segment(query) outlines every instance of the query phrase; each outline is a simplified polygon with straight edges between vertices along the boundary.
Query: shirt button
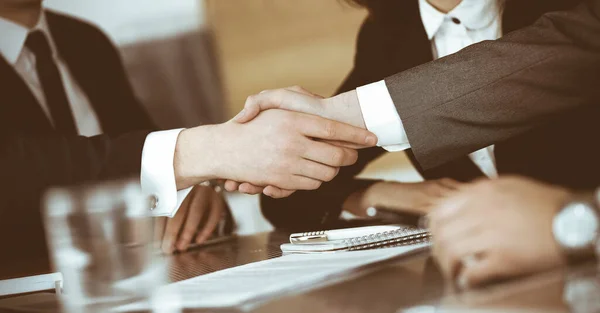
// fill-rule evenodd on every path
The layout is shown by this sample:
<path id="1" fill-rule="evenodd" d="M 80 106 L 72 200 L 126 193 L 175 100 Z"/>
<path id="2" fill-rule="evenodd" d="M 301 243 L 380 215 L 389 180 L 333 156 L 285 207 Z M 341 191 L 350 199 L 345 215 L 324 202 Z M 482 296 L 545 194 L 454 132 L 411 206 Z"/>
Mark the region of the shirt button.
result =
<path id="1" fill-rule="evenodd" d="M 456 18 L 457 17 L 452 17 L 452 19 L 451 19 L 453 23 L 457 24 L 461 24 L 461 23 L 460 19 Z"/>
<path id="2" fill-rule="evenodd" d="M 159 202 L 159 200 L 155 195 L 151 195 L 149 198 L 149 206 L 151 211 L 153 211 L 157 206 Z"/>

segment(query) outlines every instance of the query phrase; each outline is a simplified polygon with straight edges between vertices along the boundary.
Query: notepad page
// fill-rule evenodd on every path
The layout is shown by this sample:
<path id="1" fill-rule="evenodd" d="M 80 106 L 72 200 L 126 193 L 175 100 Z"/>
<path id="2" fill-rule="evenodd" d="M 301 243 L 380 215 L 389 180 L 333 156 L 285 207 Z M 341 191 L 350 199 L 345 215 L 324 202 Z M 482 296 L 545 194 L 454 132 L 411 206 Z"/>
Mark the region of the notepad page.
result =
<path id="1" fill-rule="evenodd" d="M 269 260 L 249 264 L 200 276 L 172 284 L 165 287 L 165 291 L 179 295 L 184 308 L 210 308 L 237 307 L 252 303 L 264 301 L 281 295 L 299 292 L 316 285 L 320 286 L 332 278 L 339 277 L 358 268 L 387 260 L 424 249 L 428 246 L 427 242 L 414 245 L 372 250 L 308 255 L 302 254 L 292 254 Z"/>

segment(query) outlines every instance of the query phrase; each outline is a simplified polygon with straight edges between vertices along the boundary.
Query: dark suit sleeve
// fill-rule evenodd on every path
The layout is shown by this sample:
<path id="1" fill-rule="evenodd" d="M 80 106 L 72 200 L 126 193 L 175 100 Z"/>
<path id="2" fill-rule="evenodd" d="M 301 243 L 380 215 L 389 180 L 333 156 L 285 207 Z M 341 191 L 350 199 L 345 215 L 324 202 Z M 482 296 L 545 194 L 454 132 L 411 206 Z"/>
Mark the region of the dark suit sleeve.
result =
<path id="1" fill-rule="evenodd" d="M 94 181 L 135 177 L 139 178 L 143 145 L 148 132 L 144 131 L 139 131 L 112 137 L 107 135 L 102 135 L 91 137 L 50 135 L 44 136 L 12 136 L 3 138 L 0 154 L 0 171 L 3 177 L 0 190 L 3 201 L 1 206 L 9 208 L 27 208 L 38 209 L 41 194 L 50 186 L 71 186 Z"/>
<path id="2" fill-rule="evenodd" d="M 396 105 L 405 128 L 414 154 L 423 168 L 431 168 L 494 143 L 503 141 L 534 128 L 551 122 L 563 114 L 600 102 L 600 0 L 588 0 L 571 11 L 547 13 L 532 26 L 512 33 L 497 41 L 486 42 L 469 47 L 458 53 L 395 75 L 386 79 L 387 86 Z"/>
<path id="3" fill-rule="evenodd" d="M 353 178 L 358 174 L 373 160 L 385 152 L 380 148 L 372 148 L 359 151 L 359 161 L 354 165 L 342 168 L 336 178 L 330 182 L 324 184 L 316 191 L 298 191 L 288 198 L 280 199 L 274 199 L 261 195 L 261 208 L 264 215 L 275 227 L 296 230 L 319 229 L 338 220 L 344 202 L 349 195 L 358 190 L 365 189 L 377 181 L 363 180 Z M 378 47 L 378 36 L 371 21 L 367 19 L 359 31 L 354 66 L 352 70 L 336 93 L 348 91 L 370 82 L 373 71 L 371 67 L 376 65 L 369 61 L 373 59 L 378 52 L 383 50 Z"/>

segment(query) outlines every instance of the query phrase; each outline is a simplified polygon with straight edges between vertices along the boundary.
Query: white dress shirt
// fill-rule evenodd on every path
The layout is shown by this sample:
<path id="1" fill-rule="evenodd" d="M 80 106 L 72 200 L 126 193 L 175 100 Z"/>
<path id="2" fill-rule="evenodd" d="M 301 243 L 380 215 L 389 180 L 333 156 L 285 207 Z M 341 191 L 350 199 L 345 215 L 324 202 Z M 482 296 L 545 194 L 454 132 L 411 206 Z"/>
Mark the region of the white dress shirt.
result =
<path id="1" fill-rule="evenodd" d="M 94 136 L 102 133 L 102 129 L 98 118 L 89 100 L 79 85 L 74 79 L 65 63 L 60 57 L 50 34 L 45 15 L 41 14 L 40 20 L 34 28 L 30 29 L 0 17 L 0 54 L 8 63 L 12 65 L 30 89 L 49 119 L 53 123 L 36 69 L 36 59 L 34 54 L 24 45 L 29 33 L 36 30 L 42 31 L 48 39 L 53 56 L 59 70 L 79 134 L 83 136 Z M 177 192 L 174 173 L 173 162 L 175 146 L 180 129 L 174 130 L 154 132 L 148 135 L 144 144 L 141 160 L 141 183 L 143 192 L 156 198 L 156 206 L 152 210 L 152 214 L 156 216 L 174 216 L 178 208 L 189 189 Z"/>
<path id="2" fill-rule="evenodd" d="M 456 7 L 448 13 L 442 13 L 435 8 L 426 0 L 418 0 L 421 18 L 426 32 L 431 44 L 432 53 L 435 59 L 450 55 L 472 44 L 485 40 L 494 40 L 502 37 L 500 0 L 464 0 Z M 410 148 L 410 144 L 398 113 L 386 85 L 383 80 L 356 89 L 363 117 L 368 130 L 376 134 L 379 139 L 378 145 L 389 151 L 401 151 Z M 497 177 L 494 154 L 494 146 L 490 146 L 469 154 L 470 159 L 489 177 Z"/>

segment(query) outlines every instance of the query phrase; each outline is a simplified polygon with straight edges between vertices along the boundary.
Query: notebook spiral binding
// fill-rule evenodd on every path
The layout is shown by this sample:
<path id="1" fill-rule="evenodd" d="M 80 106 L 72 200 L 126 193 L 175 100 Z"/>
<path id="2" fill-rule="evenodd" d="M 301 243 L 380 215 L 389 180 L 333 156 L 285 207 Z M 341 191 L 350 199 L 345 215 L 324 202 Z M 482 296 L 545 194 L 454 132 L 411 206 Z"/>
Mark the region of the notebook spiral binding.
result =
<path id="1" fill-rule="evenodd" d="M 402 245 L 424 242 L 428 242 L 430 237 L 430 233 L 421 229 L 409 228 L 411 229 L 400 229 L 392 231 L 388 231 L 355 238 L 346 239 L 342 242 L 347 246 L 349 251 L 370 249 Z"/>
<path id="2" fill-rule="evenodd" d="M 409 240 L 402 240 L 398 242 L 385 244 L 378 245 L 371 247 L 353 247 L 348 249 L 348 251 L 355 251 L 371 249 L 378 249 L 391 248 L 395 247 L 413 245 L 422 243 L 426 243 L 430 242 L 430 236 L 425 238 Z"/>

